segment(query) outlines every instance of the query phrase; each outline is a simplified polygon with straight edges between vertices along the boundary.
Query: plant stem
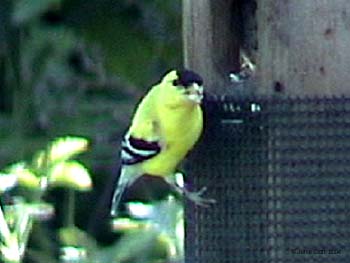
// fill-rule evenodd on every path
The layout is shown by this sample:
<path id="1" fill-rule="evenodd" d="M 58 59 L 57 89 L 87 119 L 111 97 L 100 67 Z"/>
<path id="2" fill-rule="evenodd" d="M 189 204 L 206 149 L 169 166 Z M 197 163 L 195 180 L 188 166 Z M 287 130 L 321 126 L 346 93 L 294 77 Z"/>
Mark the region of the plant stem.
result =
<path id="1" fill-rule="evenodd" d="M 16 232 L 18 237 L 19 249 L 20 257 L 22 257 L 25 251 L 26 247 L 33 224 L 33 220 L 28 209 L 25 204 L 23 205 L 22 203 L 22 213 L 18 215 L 18 223 L 16 226 Z"/>
<path id="2" fill-rule="evenodd" d="M 10 241 L 11 235 L 8 225 L 6 221 L 1 207 L 0 208 L 0 236 L 4 243 L 8 246 L 10 245 Z"/>
<path id="3" fill-rule="evenodd" d="M 74 190 L 70 189 L 68 189 L 67 192 L 67 210 L 66 223 L 66 227 L 74 227 L 75 225 L 74 215 L 75 213 L 75 194 Z"/>

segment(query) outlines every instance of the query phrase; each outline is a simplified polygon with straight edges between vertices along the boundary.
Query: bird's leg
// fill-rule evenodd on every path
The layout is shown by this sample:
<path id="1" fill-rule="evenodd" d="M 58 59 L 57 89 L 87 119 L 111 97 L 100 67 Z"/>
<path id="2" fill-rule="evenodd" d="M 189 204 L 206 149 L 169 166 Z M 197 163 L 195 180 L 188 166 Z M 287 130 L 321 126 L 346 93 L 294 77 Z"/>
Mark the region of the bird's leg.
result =
<path id="1" fill-rule="evenodd" d="M 175 192 L 186 198 L 191 201 L 197 205 L 205 207 L 209 207 L 211 205 L 216 203 L 216 199 L 212 199 L 204 198 L 203 195 L 207 190 L 207 186 L 202 188 L 198 191 L 191 191 L 187 189 L 186 188 L 184 184 L 182 185 L 177 184 L 171 177 L 166 177 L 165 181 L 175 190 Z"/>

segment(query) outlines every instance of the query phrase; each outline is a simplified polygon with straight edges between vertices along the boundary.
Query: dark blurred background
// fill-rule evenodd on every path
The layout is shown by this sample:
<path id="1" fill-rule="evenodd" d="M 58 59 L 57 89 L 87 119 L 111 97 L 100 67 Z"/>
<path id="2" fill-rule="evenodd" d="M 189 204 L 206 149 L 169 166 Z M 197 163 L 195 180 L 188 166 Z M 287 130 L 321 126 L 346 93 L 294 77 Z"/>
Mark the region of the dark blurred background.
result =
<path id="1" fill-rule="evenodd" d="M 181 43 L 181 26 L 180 1 L 171 1 L 93 0 L 89 1 L 73 0 L 68 1 L 58 0 L 14 1 L 3 0 L 0 9 L 0 143 L 0 167 L 32 154 L 35 149 L 46 144 L 47 139 L 64 134 L 71 134 L 87 136 L 95 143 L 90 157 L 91 165 L 105 167 L 111 165 L 117 146 L 113 144 L 127 124 L 134 104 L 147 89 L 166 71 L 182 64 Z"/>
<path id="2" fill-rule="evenodd" d="M 30 159 L 35 151 L 45 146 L 47 142 L 58 136 L 69 135 L 77 135 L 87 137 L 91 142 L 90 150 L 79 158 L 88 167 L 93 177 L 94 188 L 92 192 L 77 195 L 77 224 L 83 228 L 87 228 L 89 217 L 95 213 L 99 198 L 104 194 L 106 185 L 117 171 L 118 153 L 120 139 L 128 124 L 135 105 L 142 95 L 153 84 L 168 70 L 182 65 L 181 16 L 181 1 L 145 0 L 141 1 L 133 0 L 31 0 L 2 0 L 0 6 L 0 169 L 14 162 Z M 55 203 L 60 203 L 59 192 L 53 198 Z"/>

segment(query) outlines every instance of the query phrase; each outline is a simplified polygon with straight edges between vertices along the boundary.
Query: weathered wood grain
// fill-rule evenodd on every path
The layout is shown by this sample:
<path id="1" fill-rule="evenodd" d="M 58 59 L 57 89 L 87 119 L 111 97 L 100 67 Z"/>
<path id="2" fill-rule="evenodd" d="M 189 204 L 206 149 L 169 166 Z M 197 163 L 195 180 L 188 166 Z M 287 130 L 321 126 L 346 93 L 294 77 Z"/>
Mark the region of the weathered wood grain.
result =
<path id="1" fill-rule="evenodd" d="M 309 0 L 305 1 L 293 0 L 276 1 L 270 0 L 258 1 L 257 17 L 258 25 L 258 80 L 259 92 L 263 94 L 284 93 L 290 95 L 329 95 L 350 94 L 350 1 L 346 0 L 329 1 L 325 0 Z"/>
<path id="2" fill-rule="evenodd" d="M 213 91 L 219 91 L 229 84 L 229 72 L 239 69 L 239 56 L 238 39 L 232 24 L 232 16 L 235 11 L 233 7 L 235 0 L 183 0 L 183 28 L 184 50 L 184 66 L 197 71 L 203 76 L 207 89 Z"/>

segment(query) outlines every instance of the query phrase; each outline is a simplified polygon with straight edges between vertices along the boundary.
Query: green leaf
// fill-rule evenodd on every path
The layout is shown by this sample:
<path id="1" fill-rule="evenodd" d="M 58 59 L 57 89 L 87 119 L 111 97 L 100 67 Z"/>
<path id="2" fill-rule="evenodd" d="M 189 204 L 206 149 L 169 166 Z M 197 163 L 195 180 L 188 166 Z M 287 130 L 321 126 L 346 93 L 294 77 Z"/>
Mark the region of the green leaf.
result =
<path id="1" fill-rule="evenodd" d="M 75 190 L 82 191 L 88 191 L 92 189 L 92 181 L 89 173 L 87 169 L 83 165 L 76 161 L 65 161 L 55 164 L 50 170 L 48 175 L 49 177 L 49 186 L 59 186 L 67 188 L 71 188 Z"/>
<path id="2" fill-rule="evenodd" d="M 12 165 L 7 168 L 6 171 L 9 174 L 15 175 L 17 178 L 18 185 L 28 188 L 33 189 L 39 189 L 41 188 L 40 183 L 40 178 L 39 178 L 28 168 L 24 162 L 20 162 Z"/>
<path id="3" fill-rule="evenodd" d="M 47 151 L 42 150 L 37 153 L 34 158 L 33 163 L 36 168 L 42 168 L 49 167 L 55 163 L 65 161 L 78 154 L 83 152 L 87 150 L 88 144 L 88 139 L 81 137 L 76 137 L 69 136 L 65 137 L 60 137 L 56 139 L 51 143 L 50 143 Z"/>
<path id="4" fill-rule="evenodd" d="M 9 190 L 15 186 L 17 182 L 17 176 L 13 174 L 10 174 L 0 173 L 0 194 Z"/>
<path id="5" fill-rule="evenodd" d="M 94 239 L 87 234 L 87 233 L 80 229 L 76 227 L 68 227 L 64 228 L 59 229 L 59 236 L 62 246 L 86 247 L 90 249 L 97 249 L 97 244 Z"/>

